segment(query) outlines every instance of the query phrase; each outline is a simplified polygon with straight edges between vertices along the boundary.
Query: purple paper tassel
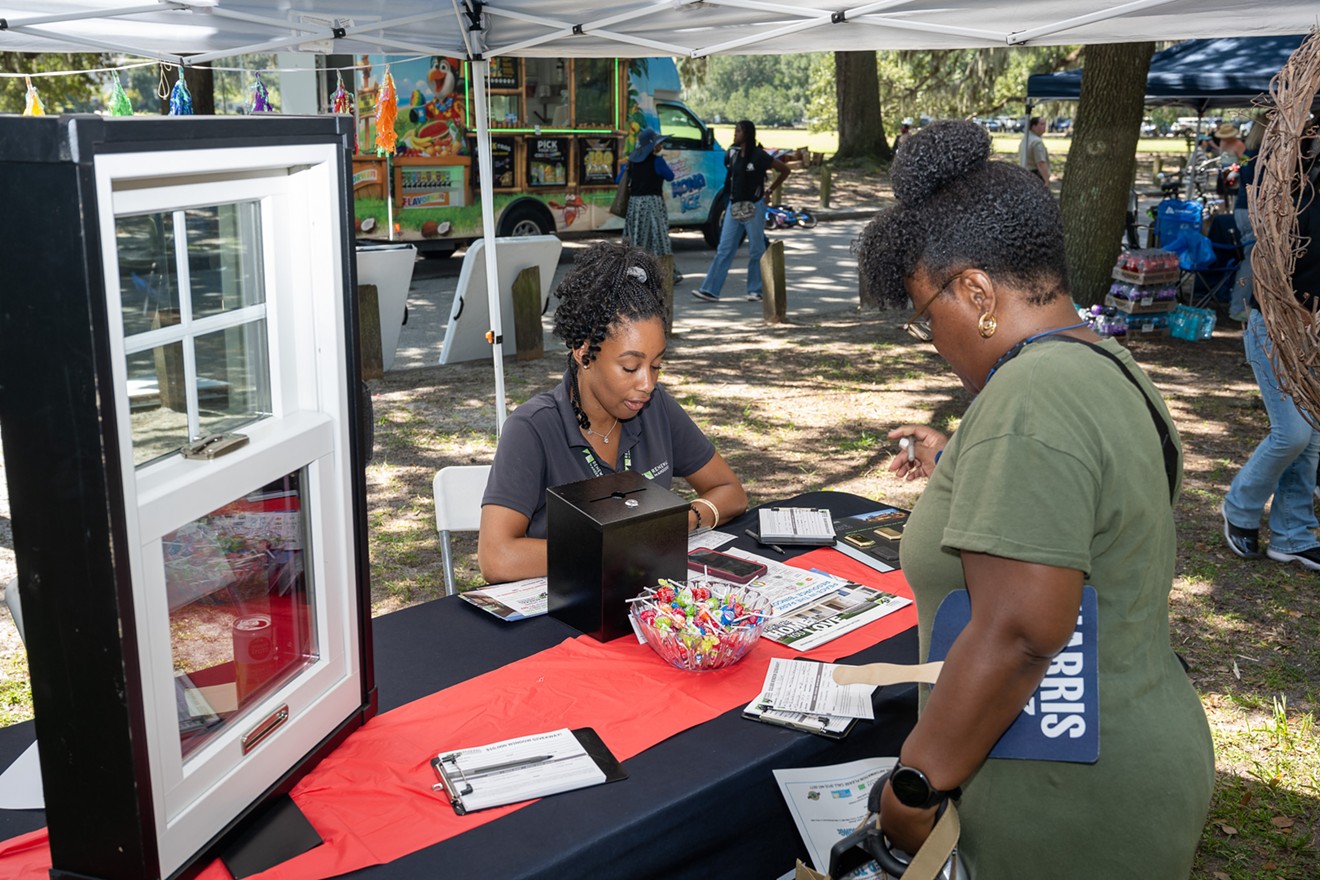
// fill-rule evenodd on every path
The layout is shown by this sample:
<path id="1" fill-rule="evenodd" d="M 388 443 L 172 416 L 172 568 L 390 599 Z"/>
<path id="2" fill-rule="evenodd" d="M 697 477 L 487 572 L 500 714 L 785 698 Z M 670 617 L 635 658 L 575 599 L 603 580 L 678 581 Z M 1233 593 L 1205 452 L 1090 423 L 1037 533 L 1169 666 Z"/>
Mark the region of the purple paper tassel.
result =
<path id="1" fill-rule="evenodd" d="M 170 116 L 190 115 L 194 114 L 192 98 L 184 80 L 181 68 L 177 80 L 171 91 L 169 102 L 170 106 Z"/>
<path id="2" fill-rule="evenodd" d="M 253 88 L 253 98 L 249 113 L 274 112 L 274 107 L 270 104 L 268 90 L 262 81 L 259 72 L 256 76 L 256 82 Z"/>

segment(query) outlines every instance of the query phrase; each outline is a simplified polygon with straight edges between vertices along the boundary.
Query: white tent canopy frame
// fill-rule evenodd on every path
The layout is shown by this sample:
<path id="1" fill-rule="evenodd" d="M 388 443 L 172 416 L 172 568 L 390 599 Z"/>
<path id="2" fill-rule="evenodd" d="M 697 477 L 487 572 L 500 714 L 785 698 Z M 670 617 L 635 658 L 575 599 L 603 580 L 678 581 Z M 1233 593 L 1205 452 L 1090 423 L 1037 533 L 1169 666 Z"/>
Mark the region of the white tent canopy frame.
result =
<path id="1" fill-rule="evenodd" d="M 125 0 L 0 0 L 0 51 L 38 52 L 111 51 L 186 66 L 244 54 L 284 51 L 367 54 L 426 54 L 462 57 L 472 62 L 482 207 L 488 278 L 497 278 L 493 194 L 486 186 L 492 174 L 486 92 L 490 58 L 501 56 L 550 57 L 609 57 L 639 53 L 695 58 L 715 54 L 766 54 L 852 50 L 970 48 L 1024 45 L 1083 44 L 1302 33 L 1320 24 L 1320 8 L 1299 0 L 1134 0 L 1098 10 L 1093 0 L 879 0 L 851 5 L 834 0 L 598 0 L 448 0 L 302 0 L 273 4 L 266 0 L 161 0 L 133 3 Z M 498 288 L 488 284 L 493 340 L 497 430 L 502 428 L 506 411 Z"/>

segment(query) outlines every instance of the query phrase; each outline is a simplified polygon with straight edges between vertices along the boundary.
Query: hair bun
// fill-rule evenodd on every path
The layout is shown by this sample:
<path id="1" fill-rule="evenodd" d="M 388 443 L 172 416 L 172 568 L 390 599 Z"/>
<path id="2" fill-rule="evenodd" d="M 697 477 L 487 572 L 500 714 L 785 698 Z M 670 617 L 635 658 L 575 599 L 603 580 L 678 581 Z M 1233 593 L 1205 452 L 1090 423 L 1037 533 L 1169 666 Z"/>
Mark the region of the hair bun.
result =
<path id="1" fill-rule="evenodd" d="M 974 122 L 963 120 L 944 120 L 927 125 L 909 138 L 898 152 L 891 170 L 892 182 L 895 196 L 902 204 L 914 204 L 925 200 L 947 184 L 988 161 L 991 151 L 991 138 L 986 130 Z"/>

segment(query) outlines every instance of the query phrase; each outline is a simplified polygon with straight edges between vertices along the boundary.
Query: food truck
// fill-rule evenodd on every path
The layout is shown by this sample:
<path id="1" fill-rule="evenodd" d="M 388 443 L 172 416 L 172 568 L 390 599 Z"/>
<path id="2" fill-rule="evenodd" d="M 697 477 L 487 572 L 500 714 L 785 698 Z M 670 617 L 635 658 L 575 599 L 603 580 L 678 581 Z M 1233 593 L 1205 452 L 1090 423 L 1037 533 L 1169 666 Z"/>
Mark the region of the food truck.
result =
<path id="1" fill-rule="evenodd" d="M 624 221 L 608 212 L 616 190 L 615 177 L 641 129 L 648 126 L 667 136 L 664 155 L 676 177 L 664 190 L 672 227 L 701 227 L 710 244 L 717 244 L 725 175 L 724 154 L 713 133 L 678 97 L 680 85 L 675 63 L 671 58 L 603 59 L 514 58 L 492 59 L 489 91 L 494 203 L 498 236 L 556 234 L 621 229 Z M 469 65 L 454 58 L 434 57 L 403 59 L 372 55 L 357 57 L 357 154 L 354 161 L 355 226 L 358 240 L 413 241 L 424 254 L 444 255 L 482 235 L 474 106 Z M 387 70 L 394 82 L 398 103 L 393 154 L 377 155 L 376 108 Z"/>

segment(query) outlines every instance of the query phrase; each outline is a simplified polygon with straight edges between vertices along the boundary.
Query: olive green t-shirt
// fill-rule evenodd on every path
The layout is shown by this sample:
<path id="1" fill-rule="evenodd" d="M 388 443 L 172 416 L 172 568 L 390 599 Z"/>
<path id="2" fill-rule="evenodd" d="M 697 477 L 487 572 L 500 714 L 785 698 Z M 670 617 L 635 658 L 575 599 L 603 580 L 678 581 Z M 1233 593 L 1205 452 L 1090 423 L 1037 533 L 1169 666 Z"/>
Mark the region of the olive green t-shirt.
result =
<path id="1" fill-rule="evenodd" d="M 1076 343 L 1041 339 L 1001 367 L 967 411 L 915 507 L 902 542 L 902 568 L 917 598 L 922 661 L 926 659 L 934 611 L 947 593 L 965 587 L 959 551 L 970 551 L 1082 571 L 1098 596 L 1100 756 L 1096 764 L 988 759 L 966 785 L 959 806 L 963 822 L 962 849 L 975 880 L 1139 877 L 1186 878 L 1206 815 L 1215 774 L 1210 733 L 1201 703 L 1170 646 L 1168 608 L 1175 556 L 1175 528 L 1158 432 L 1138 389 L 1104 356 Z M 1160 396 L 1123 347 L 1110 339 L 1100 344 L 1127 364 L 1176 436 Z"/>

